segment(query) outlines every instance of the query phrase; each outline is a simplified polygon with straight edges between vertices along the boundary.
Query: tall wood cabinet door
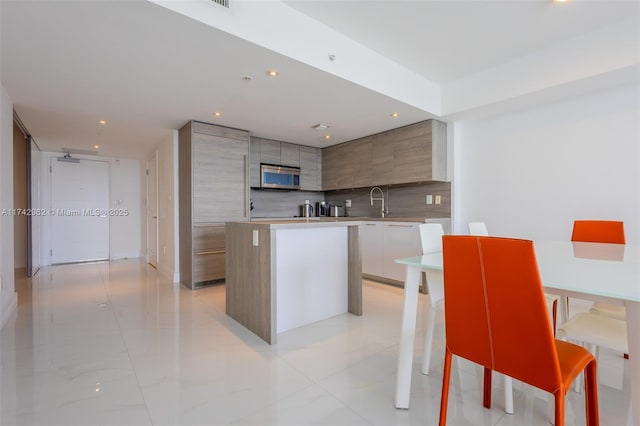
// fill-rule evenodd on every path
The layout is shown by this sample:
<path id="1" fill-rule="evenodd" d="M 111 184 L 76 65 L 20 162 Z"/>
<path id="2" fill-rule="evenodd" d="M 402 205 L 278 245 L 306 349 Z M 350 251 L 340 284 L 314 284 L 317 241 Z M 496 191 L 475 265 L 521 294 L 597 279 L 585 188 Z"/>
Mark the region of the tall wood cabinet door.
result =
<path id="1" fill-rule="evenodd" d="M 305 190 L 316 191 L 320 189 L 319 183 L 320 179 L 320 169 L 319 165 L 320 149 L 306 146 L 299 146 L 301 175 L 300 178 L 300 189 Z"/>
<path id="2" fill-rule="evenodd" d="M 192 142 L 193 180 L 193 214 L 194 222 L 218 222 L 248 218 L 248 163 L 249 141 L 233 139 L 194 133 Z"/>
<path id="3" fill-rule="evenodd" d="M 332 190 L 337 189 L 337 185 L 338 181 L 337 177 L 338 161 L 338 154 L 337 147 L 336 145 L 325 148 L 322 149 L 322 190 Z"/>
<path id="4" fill-rule="evenodd" d="M 281 157 L 280 164 L 284 166 L 296 167 L 300 167 L 300 147 L 299 145 L 283 142 L 281 142 L 280 147 L 280 155 Z"/>
<path id="5" fill-rule="evenodd" d="M 337 164 L 338 164 L 337 177 L 337 189 L 349 189 L 354 187 L 354 145 L 351 143 L 345 143 L 338 145 L 337 152 L 338 159 Z"/>
<path id="6" fill-rule="evenodd" d="M 353 145 L 354 169 L 353 184 L 354 188 L 359 188 L 371 186 L 372 180 L 372 137 L 368 137 L 360 139 L 351 142 Z"/>
<path id="7" fill-rule="evenodd" d="M 372 176 L 371 185 L 388 185 L 393 183 L 393 135 L 391 131 L 378 134 L 372 136 L 372 172 L 371 170 Z"/>
<path id="8" fill-rule="evenodd" d="M 393 159 L 394 177 L 393 183 L 398 184 L 431 180 L 432 168 L 432 148 L 431 144 L 432 132 L 431 120 L 393 130 L 394 132 Z"/>

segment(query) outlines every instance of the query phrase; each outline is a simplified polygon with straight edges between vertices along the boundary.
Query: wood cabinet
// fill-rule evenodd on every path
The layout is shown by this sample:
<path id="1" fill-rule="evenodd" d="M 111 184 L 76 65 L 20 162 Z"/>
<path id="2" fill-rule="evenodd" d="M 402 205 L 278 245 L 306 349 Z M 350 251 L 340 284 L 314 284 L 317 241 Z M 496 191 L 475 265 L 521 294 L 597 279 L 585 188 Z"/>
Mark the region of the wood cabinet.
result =
<path id="1" fill-rule="evenodd" d="M 179 168 L 180 268 L 181 282 L 190 289 L 225 277 L 224 221 L 249 220 L 249 135 L 247 131 L 193 121 L 186 124 L 179 132 Z"/>
<path id="2" fill-rule="evenodd" d="M 303 146 L 297 144 L 266 139 L 255 137 L 251 137 L 250 160 L 250 186 L 253 188 L 260 188 L 261 172 L 260 164 L 267 164 L 280 165 L 300 168 L 300 190 L 317 191 L 321 190 L 321 150 L 318 148 Z"/>
<path id="3" fill-rule="evenodd" d="M 323 149 L 322 152 L 322 188 L 324 191 L 338 189 L 338 181 L 337 177 L 338 165 L 338 146 L 334 145 Z"/>
<path id="4" fill-rule="evenodd" d="M 260 145 L 260 163 L 270 164 L 277 165 L 281 165 L 281 142 L 265 139 L 259 139 Z"/>
<path id="5" fill-rule="evenodd" d="M 193 282 L 204 282 L 223 279 L 225 278 L 225 224 L 218 224 L 216 225 L 194 225 L 192 230 L 193 242 Z"/>
<path id="6" fill-rule="evenodd" d="M 280 165 L 294 167 L 300 167 L 300 146 L 296 144 L 281 142 L 280 147 Z"/>
<path id="7" fill-rule="evenodd" d="M 446 135 L 446 124 L 435 120 L 428 120 L 323 149 L 323 165 L 322 186 L 324 190 L 348 189 L 387 185 L 447 180 Z"/>
<path id="8" fill-rule="evenodd" d="M 352 142 L 353 144 L 353 187 L 358 188 L 370 186 L 373 178 L 372 155 L 372 137 L 366 137 Z"/>
<path id="9" fill-rule="evenodd" d="M 370 185 L 364 185 L 367 186 L 371 186 L 386 185 L 392 183 L 393 179 L 393 135 L 391 131 L 378 134 L 372 136 L 372 169 Z"/>
<path id="10" fill-rule="evenodd" d="M 321 150 L 317 148 L 305 146 L 299 146 L 299 153 L 301 173 L 300 180 L 300 189 L 310 191 L 318 191 L 322 189 L 321 184 Z"/>
<path id="11" fill-rule="evenodd" d="M 393 139 L 393 184 L 439 180 L 446 180 L 446 156 L 441 157 L 442 153 L 446 153 L 446 129 L 441 129 L 445 124 L 434 120 L 430 120 L 394 130 Z"/>
<path id="12" fill-rule="evenodd" d="M 354 178 L 354 143 L 345 143 L 337 146 L 337 161 L 336 180 L 337 178 L 336 186 L 340 189 L 348 189 L 353 188 Z"/>

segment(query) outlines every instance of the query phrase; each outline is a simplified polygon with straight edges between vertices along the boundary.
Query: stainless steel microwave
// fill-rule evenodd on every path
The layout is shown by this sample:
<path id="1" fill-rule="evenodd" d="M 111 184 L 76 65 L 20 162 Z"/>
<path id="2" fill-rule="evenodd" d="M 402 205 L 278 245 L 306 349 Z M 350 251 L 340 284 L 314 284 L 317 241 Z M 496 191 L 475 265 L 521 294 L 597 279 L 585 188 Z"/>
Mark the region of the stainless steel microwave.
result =
<path id="1" fill-rule="evenodd" d="M 261 164 L 261 188 L 270 188 L 281 189 L 296 190 L 300 189 L 300 168 L 265 164 Z"/>

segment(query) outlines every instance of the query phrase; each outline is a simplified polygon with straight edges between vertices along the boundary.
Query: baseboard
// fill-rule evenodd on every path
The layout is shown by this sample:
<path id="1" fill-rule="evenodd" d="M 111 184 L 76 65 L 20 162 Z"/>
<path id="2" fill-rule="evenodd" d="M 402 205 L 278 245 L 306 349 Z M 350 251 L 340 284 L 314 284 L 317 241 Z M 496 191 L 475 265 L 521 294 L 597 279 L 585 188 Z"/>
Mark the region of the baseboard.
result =
<path id="1" fill-rule="evenodd" d="M 10 302 L 7 307 L 3 307 L 1 314 L 2 314 L 0 320 L 0 331 L 8 321 L 12 314 L 16 311 L 17 307 L 17 293 L 14 292 Z"/>
<path id="2" fill-rule="evenodd" d="M 110 256 L 110 260 L 125 260 L 132 259 L 145 258 L 138 252 L 133 252 L 129 253 L 117 253 Z"/>

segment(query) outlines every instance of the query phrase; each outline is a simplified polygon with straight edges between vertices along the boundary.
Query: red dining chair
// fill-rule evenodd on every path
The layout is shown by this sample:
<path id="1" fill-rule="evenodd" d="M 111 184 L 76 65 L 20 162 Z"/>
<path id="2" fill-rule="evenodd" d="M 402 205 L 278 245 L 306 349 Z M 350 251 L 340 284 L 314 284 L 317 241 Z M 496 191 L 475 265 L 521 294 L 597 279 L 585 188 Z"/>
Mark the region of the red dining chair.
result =
<path id="1" fill-rule="evenodd" d="M 444 235 L 443 240 L 443 261 L 446 344 L 439 425 L 445 425 L 446 421 L 451 364 L 453 354 L 484 366 L 484 389 L 483 406 L 491 408 L 491 372 L 494 370 L 553 394 L 555 401 L 555 426 L 564 425 L 564 399 L 573 381 L 584 369 L 587 425 L 599 425 L 596 371 L 596 361 L 592 354 L 580 346 L 554 339 L 532 241 L 506 238 Z"/>
<path id="2" fill-rule="evenodd" d="M 571 241 L 582 242 L 593 242 L 619 244 L 625 244 L 624 224 L 620 221 L 594 220 L 575 220 L 574 222 Z"/>

